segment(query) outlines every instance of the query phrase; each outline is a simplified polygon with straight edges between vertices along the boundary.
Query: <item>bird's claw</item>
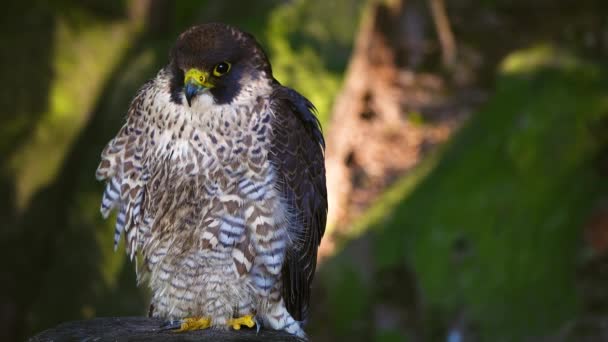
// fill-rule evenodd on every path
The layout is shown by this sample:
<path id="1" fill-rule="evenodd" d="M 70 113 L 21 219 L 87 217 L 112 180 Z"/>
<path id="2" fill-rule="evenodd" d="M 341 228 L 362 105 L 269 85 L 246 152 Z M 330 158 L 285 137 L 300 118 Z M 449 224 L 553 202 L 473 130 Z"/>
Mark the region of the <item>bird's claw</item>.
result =
<path id="1" fill-rule="evenodd" d="M 175 320 L 169 321 L 160 327 L 160 331 L 168 331 L 181 332 L 199 330 L 206 329 L 211 326 L 211 319 L 204 317 L 193 317 L 189 318 L 185 318 L 180 320 Z"/>
<path id="2" fill-rule="evenodd" d="M 194 317 L 190 318 L 186 318 L 179 320 L 175 320 L 169 321 L 160 327 L 160 331 L 168 331 L 179 332 L 199 330 L 205 329 L 211 327 L 211 319 L 204 317 Z M 259 332 L 261 326 L 258 322 L 257 318 L 251 315 L 246 315 L 241 317 L 230 319 L 227 323 L 228 326 L 235 330 L 240 330 L 243 325 L 249 328 L 257 325 L 257 332 Z"/>
<path id="3" fill-rule="evenodd" d="M 235 330 L 240 330 L 243 325 L 249 327 L 247 328 L 251 328 L 255 325 L 257 325 L 257 323 L 253 315 L 246 315 L 241 317 L 230 319 L 227 324 Z"/>

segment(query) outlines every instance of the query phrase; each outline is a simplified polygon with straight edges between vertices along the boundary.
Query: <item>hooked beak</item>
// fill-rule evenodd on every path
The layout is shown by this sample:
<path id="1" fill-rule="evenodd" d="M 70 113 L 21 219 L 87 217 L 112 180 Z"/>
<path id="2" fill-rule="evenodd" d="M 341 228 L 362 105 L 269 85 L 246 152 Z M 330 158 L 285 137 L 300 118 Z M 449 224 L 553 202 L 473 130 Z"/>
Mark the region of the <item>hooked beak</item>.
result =
<path id="1" fill-rule="evenodd" d="M 192 82 L 190 82 L 185 84 L 184 93 L 185 91 L 185 96 L 189 106 L 191 107 L 191 101 L 194 96 L 200 91 L 201 91 L 205 88 L 201 86 Z"/>
<path id="2" fill-rule="evenodd" d="M 198 94 L 206 89 L 214 87 L 209 78 L 209 73 L 195 68 L 192 68 L 186 72 L 185 76 L 184 85 L 184 90 L 185 96 L 189 106 L 191 106 L 192 98 Z"/>

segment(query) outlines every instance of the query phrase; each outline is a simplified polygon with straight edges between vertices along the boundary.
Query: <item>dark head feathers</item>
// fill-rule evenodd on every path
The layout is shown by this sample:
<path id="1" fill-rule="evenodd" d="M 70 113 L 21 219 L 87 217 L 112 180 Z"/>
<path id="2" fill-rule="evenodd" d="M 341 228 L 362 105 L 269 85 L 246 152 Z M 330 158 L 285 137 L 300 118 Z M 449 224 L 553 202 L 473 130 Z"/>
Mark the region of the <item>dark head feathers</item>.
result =
<path id="1" fill-rule="evenodd" d="M 250 34 L 228 25 L 219 23 L 209 23 L 191 27 L 180 35 L 170 54 L 170 58 L 180 69 L 185 70 L 191 68 L 212 69 L 217 63 L 225 61 L 232 63 L 246 63 L 255 70 L 265 72 L 270 79 L 272 75 L 271 68 L 265 53 L 254 37 Z"/>
<path id="2" fill-rule="evenodd" d="M 179 36 L 175 45 L 170 52 L 170 63 L 169 67 L 172 73 L 171 86 L 172 101 L 182 105 L 182 94 L 184 83 L 184 73 L 191 68 L 195 68 L 209 72 L 214 86 L 210 91 L 218 104 L 230 103 L 238 95 L 245 82 L 261 78 L 269 80 L 273 80 L 271 67 L 265 53 L 253 36 L 236 28 L 221 23 L 210 23 L 192 27 L 184 32 Z M 230 72 L 220 77 L 213 76 L 212 72 L 215 66 L 223 62 L 228 62 L 231 66 Z"/>

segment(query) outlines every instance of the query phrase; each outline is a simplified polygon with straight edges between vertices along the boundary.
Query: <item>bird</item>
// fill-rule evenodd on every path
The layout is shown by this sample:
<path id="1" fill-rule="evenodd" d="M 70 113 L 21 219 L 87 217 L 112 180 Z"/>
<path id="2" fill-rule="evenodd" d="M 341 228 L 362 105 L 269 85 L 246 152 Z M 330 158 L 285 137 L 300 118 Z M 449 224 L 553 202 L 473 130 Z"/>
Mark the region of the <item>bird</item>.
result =
<path id="1" fill-rule="evenodd" d="M 327 195 L 325 175 L 325 142 L 314 104 L 295 90 L 282 85 L 274 78 L 268 57 L 254 36 L 235 27 L 220 23 L 209 23 L 193 26 L 180 34 L 170 51 L 167 64 L 137 91 L 130 105 L 125 122 L 103 150 L 95 178 L 105 183 L 100 211 L 105 219 L 116 209 L 114 250 L 124 235 L 126 254 L 135 261 L 138 284 L 147 284 L 151 291 L 150 316 L 163 319 L 164 327 L 178 332 L 210 328 L 223 329 L 260 326 L 306 338 L 304 326 L 308 319 L 312 279 L 315 275 L 317 251 L 325 230 L 327 211 Z"/>

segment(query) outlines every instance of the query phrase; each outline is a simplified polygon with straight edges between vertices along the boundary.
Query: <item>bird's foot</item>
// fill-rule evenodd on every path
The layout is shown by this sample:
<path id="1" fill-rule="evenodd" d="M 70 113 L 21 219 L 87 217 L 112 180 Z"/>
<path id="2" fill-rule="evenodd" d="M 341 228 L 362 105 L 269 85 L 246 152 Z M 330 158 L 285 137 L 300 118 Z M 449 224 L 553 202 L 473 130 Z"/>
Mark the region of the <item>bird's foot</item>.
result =
<path id="1" fill-rule="evenodd" d="M 211 325 L 211 319 L 206 317 L 192 317 L 179 320 L 170 321 L 161 327 L 161 331 L 172 330 L 170 331 L 179 332 L 201 330 L 209 328 Z"/>
<path id="2" fill-rule="evenodd" d="M 247 328 L 251 328 L 256 325 L 257 325 L 254 316 L 250 315 L 246 315 L 241 317 L 230 319 L 227 323 L 227 325 L 231 327 L 235 330 L 240 330 L 243 325 L 249 327 Z"/>

